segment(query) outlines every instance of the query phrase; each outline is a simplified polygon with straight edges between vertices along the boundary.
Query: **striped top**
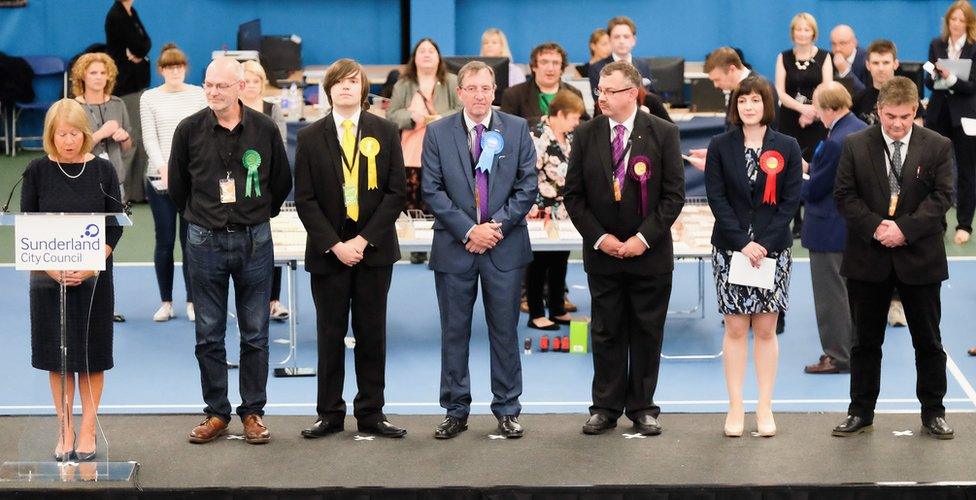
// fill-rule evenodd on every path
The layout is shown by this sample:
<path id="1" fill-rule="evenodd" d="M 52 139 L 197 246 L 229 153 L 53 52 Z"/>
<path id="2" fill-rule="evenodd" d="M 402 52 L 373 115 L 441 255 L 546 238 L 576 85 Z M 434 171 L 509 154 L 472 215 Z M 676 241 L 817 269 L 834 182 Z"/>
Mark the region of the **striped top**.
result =
<path id="1" fill-rule="evenodd" d="M 144 148 L 148 157 L 147 174 L 157 176 L 160 168 L 165 168 L 168 163 L 171 145 L 175 130 L 180 121 L 207 106 L 206 97 L 202 87 L 186 84 L 187 89 L 177 92 L 166 92 L 162 90 L 162 86 L 153 88 L 144 92 L 141 97 L 140 104 L 140 113 Z"/>

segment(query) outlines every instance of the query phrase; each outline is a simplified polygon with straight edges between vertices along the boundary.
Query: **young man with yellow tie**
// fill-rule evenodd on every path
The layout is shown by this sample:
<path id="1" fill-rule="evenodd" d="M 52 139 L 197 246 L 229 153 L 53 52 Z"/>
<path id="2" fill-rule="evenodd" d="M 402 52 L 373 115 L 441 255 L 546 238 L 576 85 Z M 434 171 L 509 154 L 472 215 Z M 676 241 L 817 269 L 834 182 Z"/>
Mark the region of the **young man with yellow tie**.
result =
<path id="1" fill-rule="evenodd" d="M 367 112 L 368 81 L 362 65 L 350 59 L 339 59 L 326 72 L 324 85 L 332 110 L 331 114 L 298 132 L 295 166 L 296 209 L 308 233 L 305 262 L 311 277 L 311 290 L 316 309 L 318 344 L 318 372 L 317 421 L 301 433 L 305 438 L 318 438 L 343 430 L 347 404 L 342 400 L 345 360 L 345 337 L 351 312 L 353 333 L 356 339 L 354 354 L 358 392 L 354 401 L 354 413 L 359 431 L 386 437 L 403 437 L 407 430 L 392 425 L 383 413 L 385 380 L 386 328 L 387 297 L 391 281 L 393 265 L 401 257 L 394 223 L 405 205 L 405 170 L 396 124 Z"/>

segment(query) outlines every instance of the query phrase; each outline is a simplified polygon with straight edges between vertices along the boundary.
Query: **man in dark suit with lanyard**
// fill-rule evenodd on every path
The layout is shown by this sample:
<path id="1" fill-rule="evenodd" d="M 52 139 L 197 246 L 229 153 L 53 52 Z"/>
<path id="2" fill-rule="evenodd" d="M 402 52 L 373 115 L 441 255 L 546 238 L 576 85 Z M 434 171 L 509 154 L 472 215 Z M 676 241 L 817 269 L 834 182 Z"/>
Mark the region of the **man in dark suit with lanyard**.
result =
<path id="1" fill-rule="evenodd" d="M 583 257 L 592 299 L 592 337 L 594 372 L 590 417 L 582 428 L 585 434 L 600 434 L 616 426 L 617 419 L 625 413 L 642 435 L 659 435 L 662 429 L 656 420 L 661 410 L 652 402 L 656 387 L 664 325 L 671 291 L 673 264 L 671 228 L 684 203 L 684 171 L 680 154 L 679 132 L 677 126 L 638 110 L 636 99 L 641 80 L 640 73 L 629 63 L 618 61 L 604 66 L 597 89 L 604 114 L 580 126 L 574 137 L 566 181 L 565 204 L 572 220 L 584 239 Z"/>
<path id="2" fill-rule="evenodd" d="M 316 438 L 344 430 L 346 405 L 342 398 L 346 350 L 344 342 L 351 311 L 353 332 L 356 340 L 354 354 L 358 392 L 354 401 L 354 413 L 359 431 L 386 437 L 403 437 L 407 431 L 390 423 L 383 413 L 385 380 L 387 298 L 394 264 L 401 257 L 394 223 L 405 205 L 405 173 L 397 126 L 368 112 L 368 80 L 362 66 L 350 59 L 339 59 L 326 72 L 324 86 L 333 112 L 299 132 L 295 164 L 296 209 L 308 233 L 305 260 L 316 310 L 318 341 L 318 367 L 317 422 L 301 432 L 305 438 Z"/>
<path id="3" fill-rule="evenodd" d="M 913 125 L 918 103 L 918 90 L 912 80 L 895 76 L 881 87 L 878 99 L 879 124 L 848 136 L 839 162 L 834 194 L 838 209 L 846 220 L 848 231 L 841 272 L 846 277 L 855 332 L 851 358 L 851 401 L 846 419 L 832 431 L 835 436 L 849 436 L 872 430 L 875 408 L 880 388 L 881 361 L 887 314 L 892 292 L 897 289 L 903 302 L 915 351 L 917 378 L 917 396 L 920 402 L 923 432 L 939 439 L 952 439 L 954 433 L 945 420 L 943 401 L 947 389 L 946 356 L 942 344 L 939 324 L 941 317 L 940 286 L 949 277 L 944 242 L 946 224 L 945 215 L 951 204 L 953 186 L 952 147 L 948 139 L 923 127 Z"/>

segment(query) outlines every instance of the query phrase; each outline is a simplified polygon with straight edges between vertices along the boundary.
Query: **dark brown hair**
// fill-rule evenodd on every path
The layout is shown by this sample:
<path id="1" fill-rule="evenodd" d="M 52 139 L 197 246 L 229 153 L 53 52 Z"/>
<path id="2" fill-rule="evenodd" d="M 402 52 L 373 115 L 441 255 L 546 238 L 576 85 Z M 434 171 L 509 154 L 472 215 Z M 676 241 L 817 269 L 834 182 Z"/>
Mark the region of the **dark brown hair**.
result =
<path id="1" fill-rule="evenodd" d="M 867 56 L 873 53 L 882 54 L 891 54 L 896 61 L 897 59 L 897 52 L 896 45 L 892 41 L 885 39 L 879 39 L 872 42 L 867 49 Z"/>
<path id="2" fill-rule="evenodd" d="M 744 67 L 741 59 L 736 51 L 730 47 L 725 46 L 716 49 L 707 56 L 703 69 L 704 73 L 709 73 L 716 68 L 720 68 L 724 70 L 731 65 L 741 69 Z"/>
<path id="3" fill-rule="evenodd" d="M 633 35 L 637 35 L 637 30 L 636 25 L 633 20 L 626 16 L 617 16 L 610 19 L 607 26 L 606 30 L 608 35 L 612 32 L 613 28 L 619 25 L 625 25 L 629 27 Z"/>
<path id="4" fill-rule="evenodd" d="M 568 56 L 566 52 L 558 43 L 552 42 L 547 42 L 537 46 L 531 51 L 530 58 L 530 68 L 534 68 L 537 64 L 537 58 L 544 52 L 557 52 L 561 58 L 561 69 L 564 70 L 568 65 Z"/>
<path id="5" fill-rule="evenodd" d="M 565 114 L 572 113 L 576 113 L 582 115 L 585 111 L 585 106 L 582 98 L 575 93 L 566 89 L 558 91 L 549 105 L 548 112 L 548 116 L 556 116 L 560 110 Z"/>
<path id="6" fill-rule="evenodd" d="M 364 68 L 359 63 L 352 59 L 344 58 L 336 61 L 330 66 L 326 72 L 323 87 L 326 91 L 326 95 L 331 107 L 332 104 L 331 89 L 343 79 L 359 74 L 362 88 L 361 105 L 363 110 L 368 110 L 369 106 L 368 97 L 370 85 Z"/>
<path id="7" fill-rule="evenodd" d="M 749 76 L 740 82 L 738 88 L 734 90 L 730 98 L 731 107 L 730 114 L 730 120 L 733 125 L 741 127 L 743 123 L 739 115 L 737 103 L 740 96 L 746 96 L 752 94 L 757 94 L 761 96 L 764 108 L 761 123 L 763 125 L 768 125 L 773 122 L 775 115 L 775 103 L 773 97 L 772 89 L 768 81 L 761 77 L 755 76 Z"/>
<path id="8" fill-rule="evenodd" d="M 405 78 L 415 83 L 419 83 L 417 75 L 416 58 L 416 54 L 421 44 L 428 41 L 434 48 L 438 56 L 438 66 L 436 72 L 437 81 L 443 84 L 446 80 L 447 70 L 446 65 L 443 59 L 441 51 L 437 43 L 428 36 L 419 40 L 412 49 L 406 68 L 400 78 Z"/>
<path id="9" fill-rule="evenodd" d="M 606 29 L 602 28 L 597 28 L 591 33 L 588 44 L 588 47 L 592 45 L 597 44 L 600 38 L 604 36 L 610 36 Z M 591 56 L 594 56 L 594 51 L 591 46 L 589 50 Z"/>
<path id="10" fill-rule="evenodd" d="M 628 62 L 622 60 L 620 61 L 615 61 L 607 64 L 601 69 L 600 74 L 602 76 L 610 76 L 613 72 L 617 71 L 621 72 L 625 79 L 627 79 L 635 88 L 642 88 L 642 77 L 636 68 Z"/>

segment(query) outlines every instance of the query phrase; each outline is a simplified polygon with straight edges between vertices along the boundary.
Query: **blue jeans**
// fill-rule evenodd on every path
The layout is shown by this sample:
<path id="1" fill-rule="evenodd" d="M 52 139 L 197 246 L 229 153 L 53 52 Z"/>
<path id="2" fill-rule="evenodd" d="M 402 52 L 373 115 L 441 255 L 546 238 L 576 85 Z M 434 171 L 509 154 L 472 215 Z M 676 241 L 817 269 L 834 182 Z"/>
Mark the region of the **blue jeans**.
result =
<path id="1" fill-rule="evenodd" d="M 174 203 L 167 193 L 159 193 L 146 181 L 145 190 L 154 220 L 155 234 L 154 266 L 158 284 L 161 302 L 173 302 L 174 248 L 177 232 L 177 221 L 179 225 L 179 241 L 185 257 L 186 250 L 187 222 L 178 212 Z M 182 268 L 186 293 L 186 302 L 193 303 L 192 292 L 189 281 L 187 265 Z"/>
<path id="2" fill-rule="evenodd" d="M 225 337 L 227 322 L 227 306 L 230 278 L 234 281 L 236 307 L 240 334 L 240 394 L 242 401 L 236 412 L 241 418 L 250 414 L 264 415 L 269 362 L 268 337 L 270 291 L 273 265 L 273 248 L 269 223 L 265 222 L 237 231 L 211 230 L 189 223 L 185 264 L 189 266 L 196 316 L 196 355 L 200 368 L 203 397 L 206 404 L 205 413 L 229 421 L 231 408 L 228 398 L 228 368 L 226 362 Z"/>

